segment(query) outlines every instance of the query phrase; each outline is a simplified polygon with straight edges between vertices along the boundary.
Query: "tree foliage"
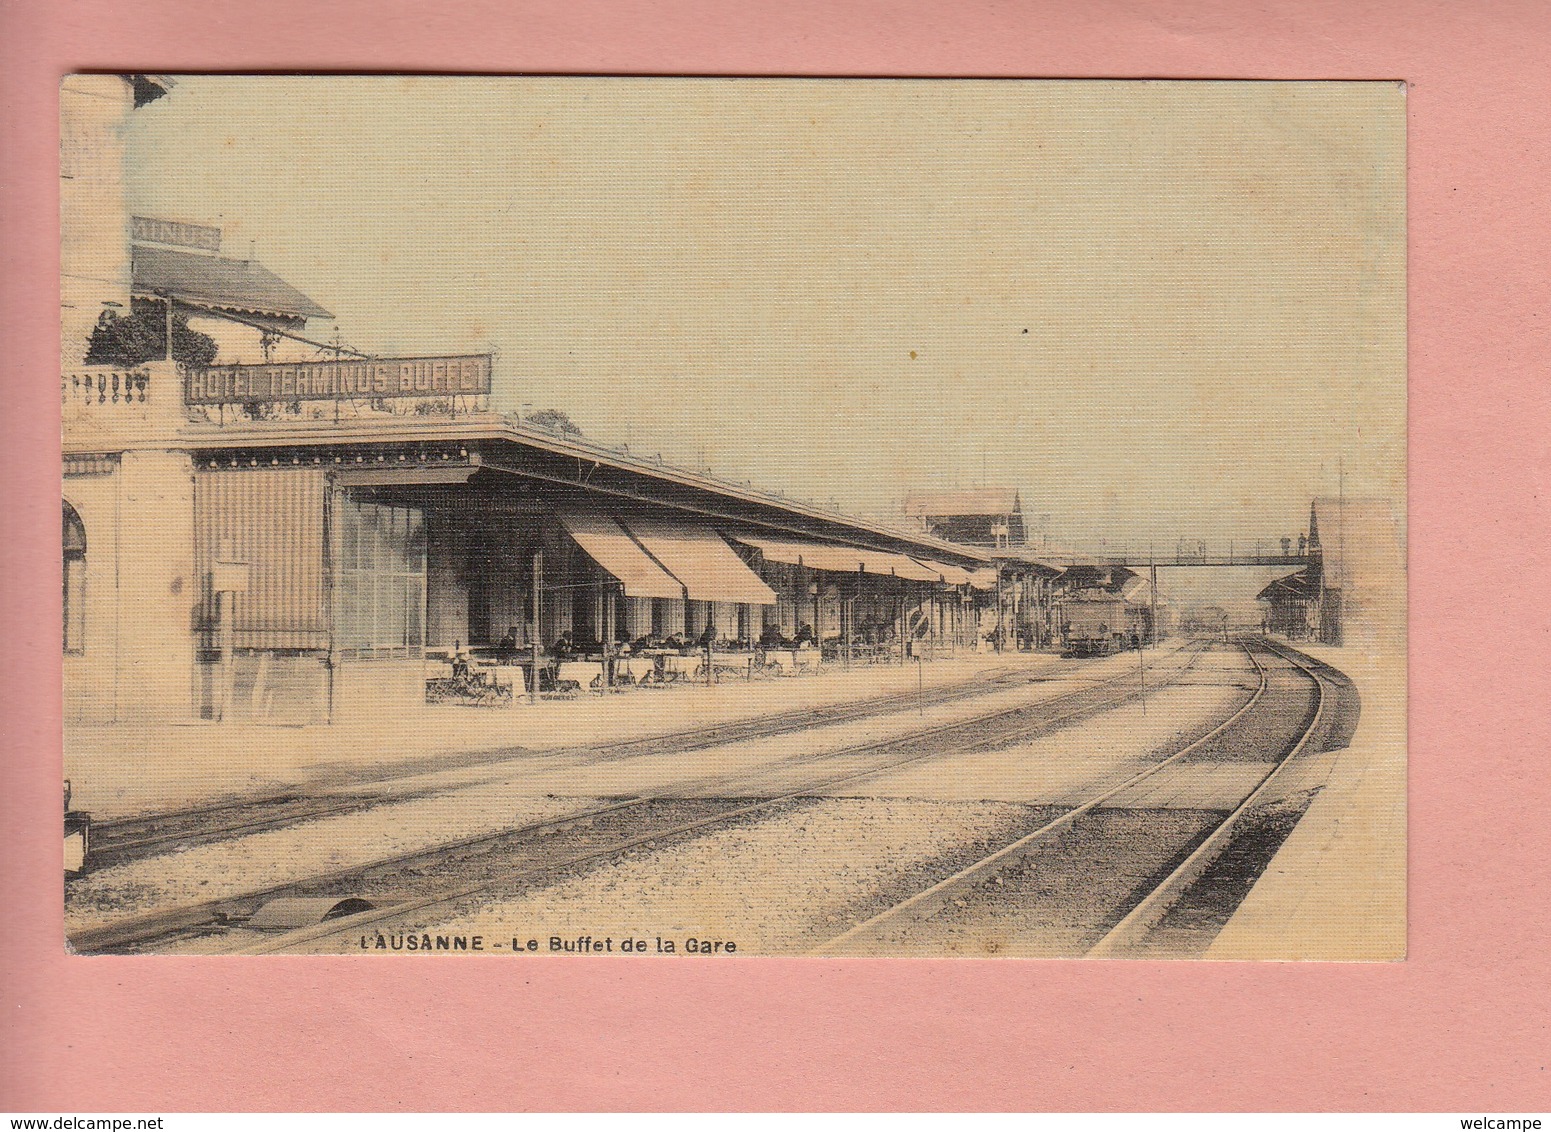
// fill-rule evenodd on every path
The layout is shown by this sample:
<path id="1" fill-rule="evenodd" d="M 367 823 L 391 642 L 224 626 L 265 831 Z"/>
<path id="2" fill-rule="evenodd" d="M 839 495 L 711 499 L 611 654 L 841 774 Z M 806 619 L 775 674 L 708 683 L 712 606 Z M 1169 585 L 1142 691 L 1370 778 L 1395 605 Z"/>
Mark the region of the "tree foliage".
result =
<path id="1" fill-rule="evenodd" d="M 114 311 L 105 311 L 96 324 L 89 339 L 86 364 L 131 368 L 149 361 L 165 358 L 167 353 L 166 303 L 136 300 L 129 316 L 120 318 Z M 201 366 L 212 364 L 219 349 L 213 338 L 189 328 L 187 318 L 175 312 L 172 321 L 172 355 L 174 360 L 185 364 Z"/>
<path id="2" fill-rule="evenodd" d="M 583 436 L 582 430 L 563 411 L 550 408 L 533 413 L 526 418 L 526 423 L 540 427 L 565 435 Z"/>

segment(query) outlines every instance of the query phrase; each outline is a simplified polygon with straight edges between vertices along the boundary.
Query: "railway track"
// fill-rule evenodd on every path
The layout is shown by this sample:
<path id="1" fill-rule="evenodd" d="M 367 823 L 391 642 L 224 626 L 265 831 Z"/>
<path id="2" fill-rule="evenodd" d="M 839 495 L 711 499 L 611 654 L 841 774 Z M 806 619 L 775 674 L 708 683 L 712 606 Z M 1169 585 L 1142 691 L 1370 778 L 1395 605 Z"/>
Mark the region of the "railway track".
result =
<path id="1" fill-rule="evenodd" d="M 396 788 L 391 783 L 416 778 L 435 768 L 417 766 L 392 768 L 379 777 L 363 779 L 349 786 L 302 794 L 295 790 L 95 824 L 93 828 L 93 869 L 112 866 L 170 851 L 284 827 L 303 821 L 350 814 L 390 802 L 409 801 L 480 784 L 480 780 Z M 923 707 L 933 707 L 1047 680 L 1046 676 L 1003 669 L 951 684 L 807 710 L 799 709 L 644 737 L 535 752 L 507 748 L 485 753 L 477 763 L 460 763 L 459 768 L 480 765 L 493 771 L 481 781 L 494 783 L 504 775 L 495 771 L 519 760 L 525 770 L 541 770 L 561 762 L 576 767 L 667 752 L 691 752 L 743 741 L 768 738 Z"/>
<path id="2" fill-rule="evenodd" d="M 1108 681 L 1032 704 L 1023 704 L 817 755 L 796 755 L 750 770 L 681 782 L 664 791 L 614 801 L 579 812 L 347 868 L 237 896 L 132 917 L 71 933 L 71 945 L 79 952 L 96 953 L 146 950 L 184 938 L 248 932 L 232 950 L 251 953 L 282 951 L 490 893 L 493 889 L 530 884 L 542 876 L 609 859 L 639 846 L 654 845 L 779 811 L 820 793 L 932 759 L 1016 744 L 1122 704 L 1137 695 L 1137 685 L 1128 678 Z M 277 908 L 313 916 L 321 909 L 327 920 L 256 938 L 248 925 L 275 922 L 264 910 Z M 780 770 L 800 772 L 798 782 L 769 792 L 768 779 Z M 1193 667 L 1204 649 L 1196 646 L 1171 675 L 1176 680 Z M 492 861 L 498 864 L 498 878 L 488 877 Z"/>
<path id="3" fill-rule="evenodd" d="M 1279 844 L 1258 846 L 1258 863 L 1241 861 L 1223 870 L 1238 891 L 1230 906 L 1199 891 L 1235 844 L 1236 835 L 1264 810 L 1286 768 L 1322 739 L 1343 745 L 1350 732 L 1332 735 L 1334 672 L 1266 642 L 1244 647 L 1260 678 L 1254 696 L 1213 730 L 925 889 L 897 901 L 808 951 L 814 955 L 877 954 L 980 954 L 1089 955 L 1093 957 L 1170 956 L 1202 950 L 1201 936 L 1220 927 L 1259 872 Z M 1226 813 L 1130 810 L 1118 804 L 1167 772 L 1193 764 L 1198 767 L 1254 767 L 1255 785 Z M 1172 915 L 1181 922 L 1163 947 L 1154 936 Z M 1287 663 L 1269 668 L 1255 653 L 1258 647 Z M 1340 712 L 1355 726 L 1355 708 L 1349 701 Z M 1164 834 L 1149 833 L 1148 823 L 1168 826 Z M 1198 914 L 1177 915 L 1189 903 Z M 1212 917 L 1198 915 L 1204 906 L 1213 909 Z"/>

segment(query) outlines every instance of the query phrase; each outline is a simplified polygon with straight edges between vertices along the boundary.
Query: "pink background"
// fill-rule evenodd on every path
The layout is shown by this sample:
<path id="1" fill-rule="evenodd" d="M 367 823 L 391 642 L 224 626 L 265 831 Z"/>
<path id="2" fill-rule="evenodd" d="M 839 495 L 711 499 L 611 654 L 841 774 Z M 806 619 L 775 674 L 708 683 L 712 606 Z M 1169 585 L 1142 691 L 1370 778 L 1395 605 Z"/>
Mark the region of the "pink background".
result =
<path id="1" fill-rule="evenodd" d="M 1551 745 L 1545 706 L 1551 314 L 1547 301 L 1551 7 L 1541 1 L 1297 0 L 1293 2 L 1092 0 L 726 3 L 719 0 L 409 3 L 398 0 L 141 0 L 17 1 L 2 7 L 5 195 L 1 580 L 5 637 L 4 946 L 5 1077 L 0 1109 L 97 1111 L 765 1108 L 972 1109 L 1546 1110 L 1551 927 L 1544 758 Z M 1376 966 L 849 961 L 476 961 L 69 959 L 62 953 L 58 862 L 56 82 L 75 68 L 166 71 L 255 69 L 1408 79 L 1410 86 L 1411 705 L 1410 961 Z"/>

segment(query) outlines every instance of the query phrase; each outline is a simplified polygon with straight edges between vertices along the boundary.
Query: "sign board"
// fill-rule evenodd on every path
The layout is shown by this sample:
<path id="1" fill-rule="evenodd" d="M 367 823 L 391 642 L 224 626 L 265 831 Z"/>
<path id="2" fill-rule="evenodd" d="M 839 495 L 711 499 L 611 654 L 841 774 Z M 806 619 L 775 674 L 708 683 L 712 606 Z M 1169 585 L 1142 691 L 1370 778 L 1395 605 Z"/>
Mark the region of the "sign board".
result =
<path id="1" fill-rule="evenodd" d="M 132 239 L 138 243 L 152 243 L 192 248 L 213 252 L 220 251 L 222 232 L 220 228 L 162 219 L 136 216 L 132 218 Z"/>
<path id="2" fill-rule="evenodd" d="M 491 390 L 492 358 L 488 355 L 475 355 L 403 358 L 326 360 L 291 363 L 237 364 L 185 369 L 185 403 L 214 405 L 252 402 L 489 394 Z"/>

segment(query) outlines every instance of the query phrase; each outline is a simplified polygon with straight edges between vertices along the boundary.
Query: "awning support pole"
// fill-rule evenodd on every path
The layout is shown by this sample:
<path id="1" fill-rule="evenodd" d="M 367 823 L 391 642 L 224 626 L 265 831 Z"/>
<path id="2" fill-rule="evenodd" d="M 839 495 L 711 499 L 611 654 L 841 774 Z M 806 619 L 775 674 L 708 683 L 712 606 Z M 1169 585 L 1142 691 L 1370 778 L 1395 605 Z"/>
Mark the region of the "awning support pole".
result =
<path id="1" fill-rule="evenodd" d="M 532 572 L 532 608 L 533 630 L 531 641 L 532 671 L 531 675 L 530 702 L 536 704 L 538 699 L 541 644 L 540 645 L 541 600 L 543 572 L 543 550 L 539 549 L 534 552 Z"/>

